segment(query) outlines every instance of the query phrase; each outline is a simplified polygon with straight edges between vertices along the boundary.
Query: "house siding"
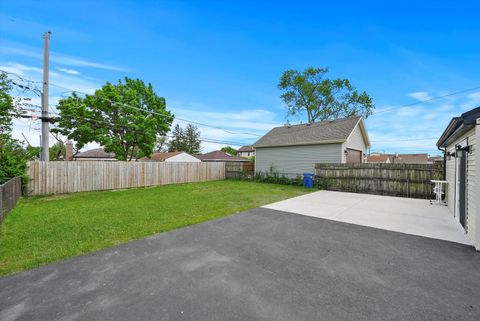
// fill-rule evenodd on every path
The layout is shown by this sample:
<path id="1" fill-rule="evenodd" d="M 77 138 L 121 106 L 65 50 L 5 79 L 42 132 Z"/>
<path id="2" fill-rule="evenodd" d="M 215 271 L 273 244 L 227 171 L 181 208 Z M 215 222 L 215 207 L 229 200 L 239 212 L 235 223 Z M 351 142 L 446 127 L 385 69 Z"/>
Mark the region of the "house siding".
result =
<path id="1" fill-rule="evenodd" d="M 343 151 L 341 142 L 336 144 L 306 145 L 278 147 L 256 147 L 256 161 L 255 168 L 256 172 L 269 172 L 273 165 L 273 171 L 290 176 L 299 174 L 300 175 L 307 172 L 313 173 L 314 169 L 315 163 L 340 163 L 343 161 L 342 157 Z"/>
<path id="2" fill-rule="evenodd" d="M 467 142 L 467 140 L 472 152 L 467 154 L 467 175 L 466 182 L 467 186 L 466 223 L 466 230 L 468 239 L 473 243 L 475 242 L 476 228 L 476 222 L 478 214 L 476 208 L 477 197 L 476 192 L 476 145 L 475 128 L 473 128 L 447 147 L 446 152 L 455 153 L 455 145 L 461 142 Z M 447 157 L 446 166 L 446 179 L 448 183 L 446 197 L 449 210 L 454 214 L 456 210 L 455 207 L 456 200 L 455 199 L 456 172 L 455 157 L 451 157 L 449 161 Z"/>
<path id="3" fill-rule="evenodd" d="M 348 139 L 343 145 L 343 149 L 350 148 L 350 149 L 361 150 L 364 155 L 365 154 L 367 150 L 365 142 L 359 124 L 357 124 Z M 342 153 L 342 162 L 346 162 L 346 157 L 345 153 Z M 362 158 L 363 159 L 363 154 Z"/>

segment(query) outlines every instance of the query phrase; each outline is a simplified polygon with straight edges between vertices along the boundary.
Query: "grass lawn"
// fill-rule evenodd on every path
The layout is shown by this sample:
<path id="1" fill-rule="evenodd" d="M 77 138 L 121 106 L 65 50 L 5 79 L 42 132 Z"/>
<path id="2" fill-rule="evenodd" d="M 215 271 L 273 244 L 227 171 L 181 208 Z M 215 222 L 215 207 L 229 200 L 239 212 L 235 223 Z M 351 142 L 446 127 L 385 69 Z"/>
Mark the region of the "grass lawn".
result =
<path id="1" fill-rule="evenodd" d="M 36 197 L 20 200 L 16 207 L 7 216 L 3 223 L 0 234 L 0 276 L 18 271 L 39 266 L 54 261 L 78 255 L 161 232 L 167 231 L 221 217 L 306 193 L 306 189 L 299 187 L 241 181 L 227 180 L 197 183 L 172 185 L 147 188 L 114 191 L 92 192 Z"/>

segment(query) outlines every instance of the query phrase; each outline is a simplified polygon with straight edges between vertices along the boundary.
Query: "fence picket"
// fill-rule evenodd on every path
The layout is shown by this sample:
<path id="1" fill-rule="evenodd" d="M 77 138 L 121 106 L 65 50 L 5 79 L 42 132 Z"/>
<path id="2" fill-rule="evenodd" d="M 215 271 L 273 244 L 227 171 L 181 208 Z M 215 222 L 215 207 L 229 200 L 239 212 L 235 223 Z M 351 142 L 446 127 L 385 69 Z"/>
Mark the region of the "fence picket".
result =
<path id="1" fill-rule="evenodd" d="M 201 181 L 225 179 L 225 163 L 221 162 L 203 163 L 133 162 L 77 161 L 72 162 L 54 161 L 46 162 L 36 161 L 29 163 L 27 174 L 29 178 L 28 194 L 33 195 L 42 195 L 56 193 L 63 193 L 140 187 Z"/>

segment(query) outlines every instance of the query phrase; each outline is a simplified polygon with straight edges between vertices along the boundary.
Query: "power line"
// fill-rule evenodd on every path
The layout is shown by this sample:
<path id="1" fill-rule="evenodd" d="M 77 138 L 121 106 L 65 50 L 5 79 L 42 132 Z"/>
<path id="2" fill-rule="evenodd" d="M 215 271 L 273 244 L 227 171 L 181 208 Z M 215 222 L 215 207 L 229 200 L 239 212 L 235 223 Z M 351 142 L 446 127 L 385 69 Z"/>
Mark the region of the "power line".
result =
<path id="1" fill-rule="evenodd" d="M 135 127 L 129 124 L 121 125 L 122 124 L 113 125 L 101 120 L 83 116 L 80 116 L 81 119 L 96 123 L 103 126 L 107 125 L 111 128 L 117 128 L 115 129 L 123 128 L 121 129 L 127 128 L 131 129 Z M 243 143 L 233 141 L 223 140 L 219 140 L 211 138 L 200 137 L 200 141 L 204 142 L 215 143 L 225 145 L 235 145 L 240 146 L 245 144 Z M 44 119 L 53 123 L 60 121 L 61 114 L 56 112 L 51 112 L 49 113 L 55 115 L 59 117 L 35 117 L 27 115 L 22 115 L 18 117 L 24 118 L 28 118 L 37 120 L 38 119 Z M 41 106 L 33 104 L 29 105 L 33 107 L 41 108 Z M 165 134 L 164 136 L 171 138 L 173 138 L 173 135 Z M 32 111 L 34 110 L 28 109 L 23 109 L 26 111 Z"/>
<path id="2" fill-rule="evenodd" d="M 221 127 L 216 126 L 203 123 L 175 116 L 175 120 L 176 119 L 193 124 L 201 126 L 213 128 L 218 129 L 231 134 L 238 134 L 255 136 L 260 137 L 264 135 L 247 132 L 239 132 L 227 130 Z M 151 111 L 147 110 L 128 104 L 116 102 L 104 97 L 97 97 L 113 104 L 126 106 L 126 107 L 135 109 L 139 110 L 153 114 L 159 115 L 163 117 L 169 117 L 172 115 L 160 113 L 155 111 Z M 90 95 L 90 94 L 72 89 L 52 83 L 49 85 L 59 88 L 64 89 L 70 92 L 75 92 L 86 95 Z"/>
<path id="3" fill-rule="evenodd" d="M 263 135 L 253 133 L 249 132 L 240 132 L 228 130 L 224 128 L 204 123 L 183 118 L 175 116 L 174 118 L 178 120 L 197 125 L 216 129 L 221 130 L 230 134 L 250 135 L 251 136 L 262 137 Z M 96 97 L 104 100 L 109 102 L 115 105 L 122 105 L 126 107 L 135 109 L 152 114 L 158 115 L 164 117 L 171 117 L 171 115 L 154 111 L 148 110 L 143 109 L 129 104 L 116 102 L 104 97 Z M 66 90 L 69 92 L 74 92 L 79 93 L 85 95 L 91 95 L 87 93 L 77 90 L 76 90 L 59 85 L 53 83 L 49 83 L 49 85 L 62 89 Z M 1 72 L 3 72 L 14 75 L 23 79 L 26 80 L 26 79 L 16 74 L 2 70 L 0 69 Z"/>
<path id="4" fill-rule="evenodd" d="M 464 93 L 480 89 L 480 86 L 476 86 L 478 87 L 474 87 L 450 93 L 445 95 L 437 96 L 424 100 L 403 105 L 382 110 L 377 111 L 372 113 L 372 116 L 375 115 L 381 114 L 387 112 L 393 111 L 398 109 L 402 109 L 408 107 L 418 105 L 423 103 L 432 101 L 437 100 L 448 97 Z"/>
<path id="5" fill-rule="evenodd" d="M 383 140 L 371 141 L 372 143 L 387 142 L 395 142 L 412 141 L 416 141 L 431 140 L 438 139 L 438 137 L 429 137 L 431 138 L 426 138 L 410 139 L 406 139 L 388 140 Z"/>

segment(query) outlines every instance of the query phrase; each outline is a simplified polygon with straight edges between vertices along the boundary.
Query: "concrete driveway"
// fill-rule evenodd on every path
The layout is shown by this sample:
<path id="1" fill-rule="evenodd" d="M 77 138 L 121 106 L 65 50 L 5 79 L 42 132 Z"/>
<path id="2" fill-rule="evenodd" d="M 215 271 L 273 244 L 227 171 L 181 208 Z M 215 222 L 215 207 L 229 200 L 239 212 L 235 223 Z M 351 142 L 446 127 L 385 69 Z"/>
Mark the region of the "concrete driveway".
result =
<path id="1" fill-rule="evenodd" d="M 465 244 L 472 245 L 467 238 L 463 229 L 459 223 L 444 205 L 432 205 L 429 200 L 386 196 L 329 191 L 319 191 L 264 206 L 266 208 L 304 215 L 377 228 L 415 235 L 450 241 Z"/>
<path id="2" fill-rule="evenodd" d="M 317 320 L 480 320 L 480 255 L 469 246 L 461 244 L 267 209 L 259 208 L 254 210 L 144 239 L 0 279 L 0 320 L 116 320 L 270 320 L 274 321 Z"/>

